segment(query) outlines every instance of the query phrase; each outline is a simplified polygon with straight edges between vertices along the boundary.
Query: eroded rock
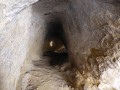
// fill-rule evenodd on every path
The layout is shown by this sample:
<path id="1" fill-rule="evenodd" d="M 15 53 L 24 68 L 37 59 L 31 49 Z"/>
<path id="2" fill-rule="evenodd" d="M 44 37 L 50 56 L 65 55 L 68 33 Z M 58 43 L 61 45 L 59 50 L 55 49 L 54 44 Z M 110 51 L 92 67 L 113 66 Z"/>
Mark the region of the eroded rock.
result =
<path id="1" fill-rule="evenodd" d="M 107 1 L 99 0 L 73 0 L 75 1 L 69 0 L 28 0 L 22 1 L 16 0 L 10 1 L 2 0 L 0 3 L 0 42 L 1 42 L 0 46 L 1 51 L 0 74 L 0 90 L 119 90 L 120 86 L 119 82 L 120 82 L 120 48 L 120 0 L 105 0 Z M 43 48 L 46 36 L 48 31 L 47 27 L 50 22 L 58 23 L 59 22 L 61 23 L 63 30 L 61 38 L 65 48 L 68 56 L 67 61 L 61 64 L 56 65 L 52 65 L 48 62 L 50 57 L 43 57 Z M 51 50 L 54 51 L 54 49 Z"/>

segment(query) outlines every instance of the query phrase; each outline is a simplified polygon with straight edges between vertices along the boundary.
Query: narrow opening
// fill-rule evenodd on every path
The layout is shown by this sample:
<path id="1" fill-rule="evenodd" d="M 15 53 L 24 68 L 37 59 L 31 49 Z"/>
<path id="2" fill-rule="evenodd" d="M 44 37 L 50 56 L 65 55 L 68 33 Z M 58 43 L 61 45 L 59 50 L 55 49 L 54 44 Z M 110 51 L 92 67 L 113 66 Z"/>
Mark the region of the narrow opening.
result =
<path id="1" fill-rule="evenodd" d="M 67 50 L 65 44 L 64 32 L 62 24 L 59 22 L 50 22 L 49 24 L 48 22 L 47 28 L 47 32 L 44 43 L 43 48 L 43 56 L 49 57 L 49 62 L 51 66 L 61 65 L 68 61 L 68 55 Z"/>

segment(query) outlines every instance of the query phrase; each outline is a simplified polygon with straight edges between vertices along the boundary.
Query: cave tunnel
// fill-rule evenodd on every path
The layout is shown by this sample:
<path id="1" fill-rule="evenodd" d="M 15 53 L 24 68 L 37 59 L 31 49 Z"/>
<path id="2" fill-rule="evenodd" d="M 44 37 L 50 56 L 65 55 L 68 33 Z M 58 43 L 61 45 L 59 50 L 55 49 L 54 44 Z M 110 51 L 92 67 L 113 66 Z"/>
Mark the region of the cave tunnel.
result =
<path id="1" fill-rule="evenodd" d="M 120 0 L 27 0 L 23 1 L 15 0 L 10 1 L 5 0 L 0 2 L 0 43 L 0 61 L 0 90 L 120 90 L 120 54 Z"/>

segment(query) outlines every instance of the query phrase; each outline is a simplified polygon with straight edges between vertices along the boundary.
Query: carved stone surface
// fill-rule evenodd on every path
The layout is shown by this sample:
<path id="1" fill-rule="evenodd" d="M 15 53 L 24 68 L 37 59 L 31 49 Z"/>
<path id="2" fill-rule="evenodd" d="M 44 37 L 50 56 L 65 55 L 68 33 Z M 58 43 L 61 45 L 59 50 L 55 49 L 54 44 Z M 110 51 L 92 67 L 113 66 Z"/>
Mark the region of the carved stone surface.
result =
<path id="1" fill-rule="evenodd" d="M 0 3 L 0 90 L 120 90 L 120 83 L 119 85 L 120 79 L 120 0 L 38 0 L 21 0 L 23 1 L 17 0 L 1 0 Z M 54 67 L 49 65 L 48 58 L 42 58 L 42 51 L 47 30 L 46 29 L 48 22 L 55 22 L 56 20 L 60 21 L 63 26 L 64 33 L 65 37 L 65 44 L 67 48 L 69 61 L 58 68 L 58 66 Z"/>

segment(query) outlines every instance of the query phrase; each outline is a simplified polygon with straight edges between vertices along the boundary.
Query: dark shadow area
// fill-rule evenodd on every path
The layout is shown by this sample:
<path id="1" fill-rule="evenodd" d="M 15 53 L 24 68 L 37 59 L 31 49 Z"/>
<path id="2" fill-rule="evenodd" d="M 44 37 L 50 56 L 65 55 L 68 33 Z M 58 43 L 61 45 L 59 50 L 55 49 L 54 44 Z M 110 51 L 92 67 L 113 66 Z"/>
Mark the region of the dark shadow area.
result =
<path id="1" fill-rule="evenodd" d="M 63 27 L 61 23 L 61 22 L 58 21 L 60 20 L 55 20 L 57 21 L 50 22 L 48 23 L 46 28 L 47 30 L 47 31 L 43 47 L 43 56 L 49 57 L 50 58 L 50 62 L 49 62 L 51 66 L 60 65 L 61 65 L 68 61 L 68 54 L 67 52 L 65 40 Z M 49 45 L 51 44 L 52 46 Z"/>

